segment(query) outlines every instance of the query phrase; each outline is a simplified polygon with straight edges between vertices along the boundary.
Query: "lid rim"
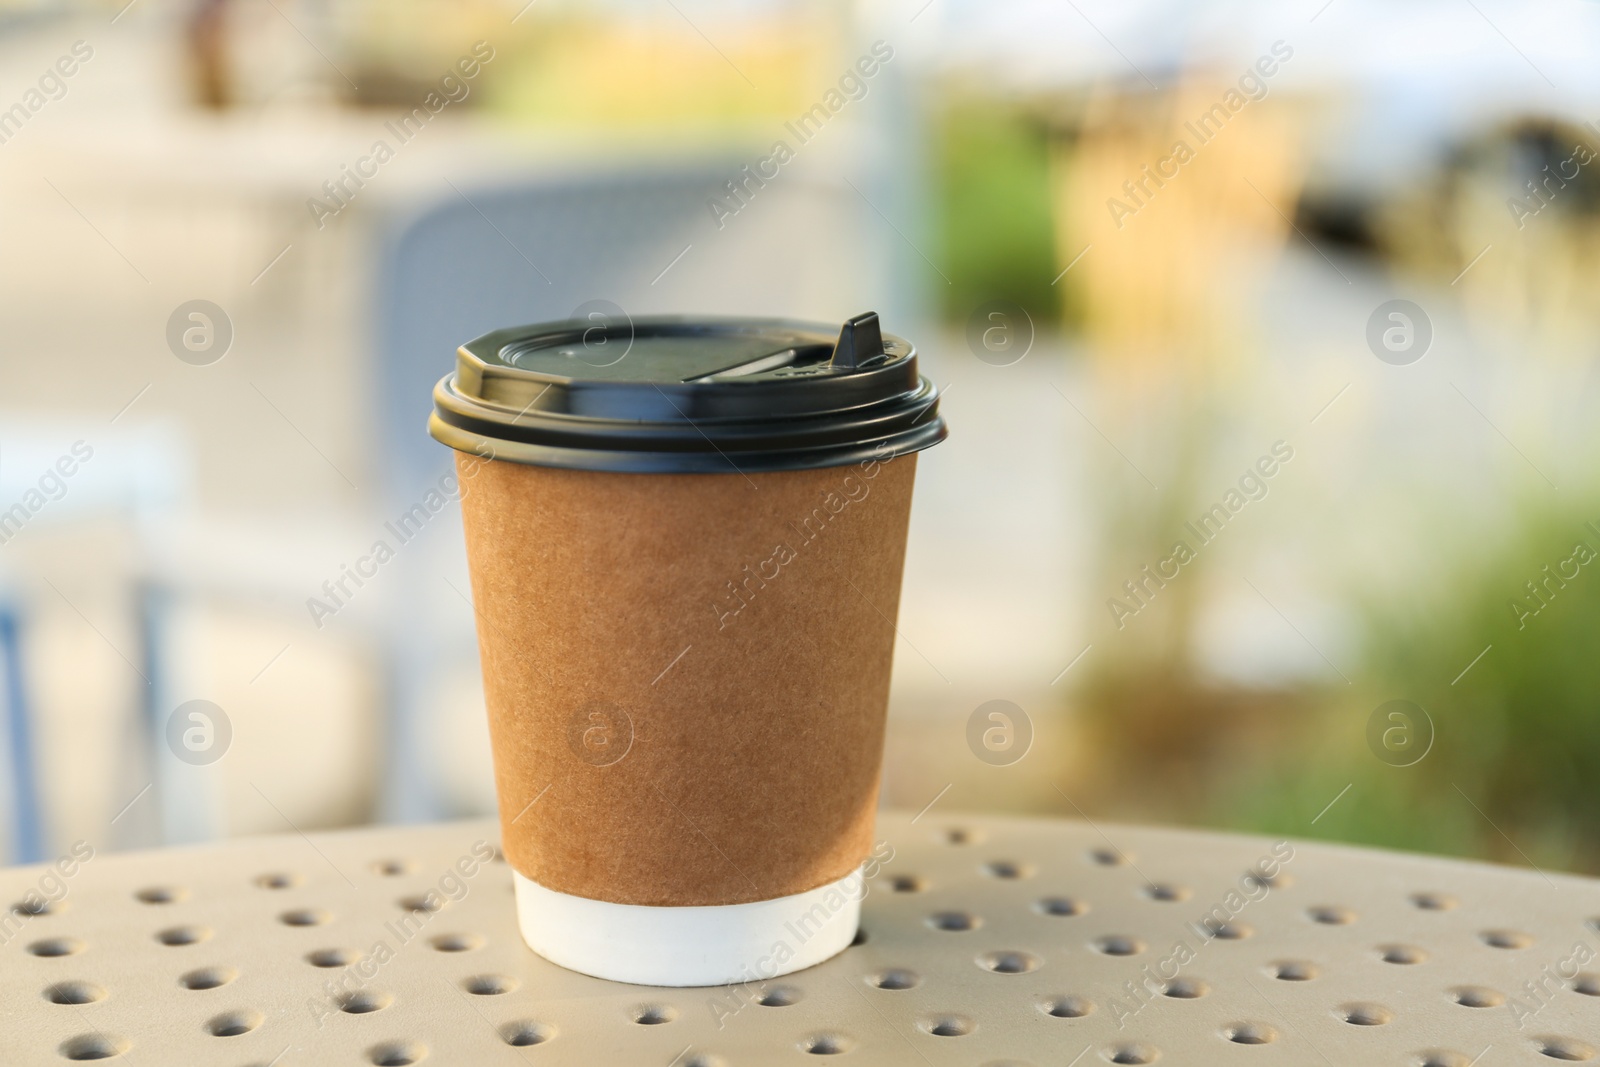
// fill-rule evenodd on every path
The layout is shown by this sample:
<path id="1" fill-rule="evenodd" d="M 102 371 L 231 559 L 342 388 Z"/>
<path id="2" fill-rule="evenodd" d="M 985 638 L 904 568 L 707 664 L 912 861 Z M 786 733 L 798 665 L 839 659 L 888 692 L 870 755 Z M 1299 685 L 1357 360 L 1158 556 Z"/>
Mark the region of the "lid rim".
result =
<path id="1" fill-rule="evenodd" d="M 706 449 L 699 451 L 634 451 L 569 448 L 495 438 L 444 422 L 435 412 L 428 421 L 431 436 L 458 452 L 489 460 L 596 473 L 612 473 L 736 475 L 848 467 L 872 461 L 887 462 L 928 449 L 948 437 L 948 429 L 942 420 L 929 424 L 930 429 L 876 440 L 844 444 L 831 448 L 806 448 L 739 453 Z"/>
<path id="2" fill-rule="evenodd" d="M 571 422 L 577 428 L 639 423 L 644 420 L 581 410 L 563 410 L 544 405 L 524 405 L 520 408 L 502 401 L 469 395 L 459 388 L 459 373 L 443 376 L 434 388 L 435 406 L 441 410 L 458 411 L 468 416 L 475 412 L 485 421 L 512 427 Z M 919 377 L 914 388 L 890 396 L 824 408 L 775 411 L 755 405 L 737 405 L 741 409 L 748 406 L 751 411 L 737 410 L 726 413 L 697 413 L 691 421 L 710 426 L 732 426 L 749 423 L 754 412 L 763 424 L 775 421 L 784 421 L 796 424 L 809 420 L 837 419 L 879 410 L 916 410 L 937 402 L 938 394 L 929 379 Z M 690 414 L 677 407 L 678 421 L 663 424 L 672 426 L 690 421 Z"/>
<path id="3" fill-rule="evenodd" d="M 490 439 L 558 447 L 590 448 L 603 450 L 676 452 L 716 450 L 731 452 L 785 451 L 785 446 L 774 442 L 793 441 L 787 448 L 822 447 L 882 439 L 914 430 L 937 405 L 937 397 L 930 390 L 899 406 L 879 405 L 840 412 L 851 419 L 830 419 L 812 414 L 774 417 L 758 424 L 747 418 L 694 419 L 701 428 L 716 430 L 715 445 L 690 423 L 676 424 L 577 416 L 542 419 L 530 413 L 510 424 L 485 415 L 481 408 L 452 389 L 452 379 L 444 378 L 436 388 L 436 417 L 443 423 Z"/>

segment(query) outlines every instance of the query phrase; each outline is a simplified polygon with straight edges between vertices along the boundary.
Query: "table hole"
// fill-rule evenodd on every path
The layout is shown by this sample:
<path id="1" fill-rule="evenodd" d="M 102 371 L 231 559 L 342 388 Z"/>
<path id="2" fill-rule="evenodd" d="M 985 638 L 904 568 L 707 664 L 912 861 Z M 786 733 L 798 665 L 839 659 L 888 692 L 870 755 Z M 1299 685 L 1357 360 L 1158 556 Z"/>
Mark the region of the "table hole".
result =
<path id="1" fill-rule="evenodd" d="M 1156 1062 L 1160 1054 L 1154 1046 L 1141 1043 L 1123 1043 L 1106 1048 L 1103 1054 L 1109 1063 L 1121 1065 L 1148 1065 Z"/>
<path id="2" fill-rule="evenodd" d="M 36 957 L 53 958 L 74 955 L 84 951 L 85 945 L 81 940 L 69 937 L 55 937 L 33 942 L 27 946 L 27 951 Z"/>
<path id="3" fill-rule="evenodd" d="M 1337 1013 L 1342 1020 L 1353 1025 L 1364 1026 L 1374 1026 L 1388 1024 L 1394 1017 L 1393 1012 L 1383 1006 L 1370 1002 L 1352 1002 L 1340 1006 Z"/>
<path id="4" fill-rule="evenodd" d="M 133 894 L 137 900 L 144 904 L 161 905 L 178 902 L 187 896 L 187 891 L 181 888 L 168 886 L 153 886 L 140 889 Z"/>
<path id="5" fill-rule="evenodd" d="M 840 1032 L 814 1032 L 802 1039 L 800 1046 L 804 1052 L 816 1055 L 834 1055 L 846 1053 L 856 1046 L 853 1039 Z"/>
<path id="6" fill-rule="evenodd" d="M 1253 936 L 1255 930 L 1250 925 L 1237 921 L 1219 921 L 1213 918 L 1205 920 L 1201 927 L 1210 939 L 1231 940 L 1241 940 Z"/>
<path id="7" fill-rule="evenodd" d="M 1564 1061 L 1588 1061 L 1594 1059 L 1597 1054 L 1595 1049 L 1586 1043 L 1572 1038 L 1545 1035 L 1534 1038 L 1535 1047 L 1540 1054 L 1549 1058 Z"/>
<path id="8" fill-rule="evenodd" d="M 499 1031 L 502 1038 L 506 1044 L 516 1047 L 525 1047 L 543 1043 L 554 1037 L 554 1028 L 546 1024 L 529 1020 L 521 1020 L 508 1023 L 502 1026 Z"/>
<path id="9" fill-rule="evenodd" d="M 1320 905 L 1309 908 L 1306 913 L 1309 918 L 1316 923 L 1328 925 L 1346 925 L 1353 924 L 1356 920 L 1356 914 L 1350 909 L 1335 905 Z"/>
<path id="10" fill-rule="evenodd" d="M 977 843 L 979 837 L 973 830 L 963 827 L 951 827 L 944 830 L 942 840 L 947 844 L 954 846 L 963 846 Z"/>
<path id="11" fill-rule="evenodd" d="M 1139 893 L 1149 900 L 1160 902 L 1179 902 L 1189 899 L 1192 894 L 1188 888 L 1171 884 L 1151 883 L 1140 888 Z"/>
<path id="12" fill-rule="evenodd" d="M 279 921 L 286 925 L 297 927 L 303 927 L 323 925 L 331 921 L 331 915 L 324 910 L 312 908 L 289 910 L 280 914 Z"/>
<path id="13" fill-rule="evenodd" d="M 1129 956 L 1141 953 L 1146 947 L 1144 942 L 1139 938 L 1129 935 L 1107 935 L 1091 941 L 1091 948 L 1103 954 L 1113 956 Z"/>
<path id="14" fill-rule="evenodd" d="M 155 935 L 156 940 L 162 944 L 173 947 L 177 947 L 200 943 L 210 938 L 212 932 L 206 927 L 189 925 L 168 928 L 160 931 Z"/>
<path id="15" fill-rule="evenodd" d="M 394 998 L 388 993 L 370 990 L 357 990 L 339 994 L 334 1000 L 341 1011 L 348 1014 L 366 1014 L 378 1011 L 390 1005 Z"/>
<path id="16" fill-rule="evenodd" d="M 343 948 L 326 948 L 313 951 L 307 954 L 305 958 L 312 966 L 323 968 L 330 968 L 348 966 L 361 958 L 361 954 L 358 950 Z"/>
<path id="17" fill-rule="evenodd" d="M 68 906 L 65 900 L 53 901 L 46 898 L 36 896 L 13 903 L 9 910 L 15 915 L 28 918 L 36 918 L 60 914 L 66 911 Z"/>
<path id="18" fill-rule="evenodd" d="M 1197 999 L 1206 995 L 1210 992 L 1210 987 L 1206 982 L 1200 979 L 1186 976 L 1181 976 L 1163 983 L 1162 994 L 1170 998 L 1181 999 Z"/>
<path id="19" fill-rule="evenodd" d="M 1087 858 L 1091 863 L 1102 866 L 1119 866 L 1126 865 L 1132 862 L 1133 856 L 1111 847 L 1091 849 L 1087 854 Z"/>
<path id="20" fill-rule="evenodd" d="M 677 1010 L 669 1005 L 664 1004 L 650 1003 L 635 1006 L 630 1013 L 634 1022 L 641 1025 L 659 1025 L 669 1023 L 677 1017 Z"/>
<path id="21" fill-rule="evenodd" d="M 367 1052 L 369 1062 L 377 1067 L 408 1067 L 421 1061 L 427 1054 L 427 1048 L 418 1042 L 404 1041 L 392 1041 L 371 1047 Z"/>
<path id="22" fill-rule="evenodd" d="M 423 893 L 410 895 L 401 898 L 396 902 L 401 908 L 409 912 L 417 912 L 431 914 L 440 911 L 445 905 L 445 898 L 437 893 L 431 891 Z"/>
<path id="23" fill-rule="evenodd" d="M 1471 985 L 1464 985 L 1450 988 L 1447 993 L 1454 1002 L 1460 1005 L 1473 1008 L 1489 1008 L 1503 1005 L 1506 999 L 1504 995 L 1493 989 L 1487 987 Z"/>
<path id="24" fill-rule="evenodd" d="M 1283 870 L 1269 876 L 1260 871 L 1252 869 L 1242 876 L 1242 883 L 1247 890 L 1260 888 L 1270 890 L 1284 889 L 1294 884 L 1294 878 Z"/>
<path id="25" fill-rule="evenodd" d="M 1496 948 L 1513 950 L 1526 948 L 1533 944 L 1534 939 L 1530 935 L 1517 931 L 1505 929 L 1496 929 L 1482 932 L 1479 936 L 1485 944 Z"/>
<path id="26" fill-rule="evenodd" d="M 1381 961 L 1393 964 L 1406 965 L 1413 965 L 1423 963 L 1428 957 L 1425 951 L 1415 946 L 1400 944 L 1379 945 L 1378 949 Z"/>
<path id="27" fill-rule="evenodd" d="M 922 1017 L 917 1026 L 930 1035 L 944 1037 L 957 1037 L 969 1035 L 977 1029 L 976 1025 L 969 1017 L 955 1013 L 941 1013 Z"/>
<path id="28" fill-rule="evenodd" d="M 1464 1054 L 1452 1051 L 1435 1049 L 1421 1052 L 1414 1061 L 1416 1067 L 1472 1067 L 1472 1060 Z"/>
<path id="29" fill-rule="evenodd" d="M 1258 1045 L 1270 1043 L 1277 1038 L 1276 1030 L 1264 1023 L 1249 1021 L 1242 1021 L 1229 1024 L 1223 1028 L 1222 1033 L 1225 1038 L 1233 1043 L 1245 1045 Z"/>
<path id="30" fill-rule="evenodd" d="M 1042 966 L 1042 960 L 1037 956 L 1026 952 L 1014 950 L 999 950 L 980 955 L 976 962 L 985 969 L 998 974 L 1017 974 L 1031 972 Z"/>
<path id="31" fill-rule="evenodd" d="M 1571 987 L 1575 992 L 1589 996 L 1600 996 L 1600 973 L 1590 972 L 1577 974 L 1572 981 Z"/>
<path id="32" fill-rule="evenodd" d="M 888 990 L 903 990 L 912 988 L 920 984 L 920 977 L 913 971 L 902 968 L 892 968 L 867 977 L 868 982 L 878 988 Z"/>
<path id="33" fill-rule="evenodd" d="M 290 872 L 270 872 L 258 876 L 255 880 L 255 884 L 260 888 L 272 890 L 282 890 L 296 887 L 302 884 L 302 878 L 297 874 Z"/>
<path id="34" fill-rule="evenodd" d="M 44 991 L 45 999 L 54 1004 L 65 1005 L 79 1005 L 97 1002 L 105 998 L 107 992 L 102 988 L 86 981 L 63 981 L 48 986 Z"/>
<path id="35" fill-rule="evenodd" d="M 201 968 L 189 971 L 180 976 L 179 985 L 190 990 L 207 990 L 220 987 L 230 983 L 237 978 L 237 972 L 230 968 L 218 966 Z"/>
<path id="36" fill-rule="evenodd" d="M 1268 965 L 1268 974 L 1277 979 L 1287 981 L 1308 981 L 1318 977 L 1320 971 L 1317 965 L 1310 961 L 1300 960 L 1279 960 Z"/>
<path id="37" fill-rule="evenodd" d="M 1036 902 L 1033 909 L 1046 916 L 1065 917 L 1083 915 L 1088 909 L 1087 905 L 1075 899 L 1064 897 L 1047 897 Z"/>
<path id="38" fill-rule="evenodd" d="M 59 1052 L 64 1058 L 74 1061 L 87 1061 L 107 1059 L 119 1056 L 131 1049 L 131 1043 L 123 1038 L 103 1033 L 89 1033 L 75 1036 L 62 1043 L 59 1047 Z"/>
<path id="39" fill-rule="evenodd" d="M 799 1002 L 803 997 L 803 993 L 798 987 L 784 985 L 774 987 L 765 991 L 756 1002 L 762 1006 L 779 1007 L 790 1006 Z"/>
<path id="40" fill-rule="evenodd" d="M 685 1067 L 727 1067 L 727 1061 L 721 1057 L 713 1054 L 694 1054 L 684 1061 Z"/>
<path id="41" fill-rule="evenodd" d="M 1446 893 L 1435 891 L 1425 891 L 1411 894 L 1408 899 L 1413 906 L 1421 910 L 1440 911 L 1451 910 L 1458 906 L 1459 902 L 1456 897 Z"/>
<path id="42" fill-rule="evenodd" d="M 891 891 L 898 893 L 913 893 L 925 891 L 928 887 L 927 881 L 919 876 L 901 874 L 891 878 L 889 884 Z"/>
<path id="43" fill-rule="evenodd" d="M 927 923 L 935 929 L 946 931 L 969 931 L 978 928 L 981 924 L 981 918 L 971 913 L 963 911 L 946 911 L 936 913 L 928 918 Z"/>
<path id="44" fill-rule="evenodd" d="M 397 858 L 389 858 L 373 862 L 370 868 L 377 874 L 384 877 L 398 877 L 409 873 L 415 869 L 415 865 L 409 860 Z"/>
<path id="45" fill-rule="evenodd" d="M 980 868 L 982 873 L 990 877 L 1005 880 L 1016 880 L 1031 877 L 1034 871 L 1031 865 L 1012 860 L 997 860 L 986 863 Z"/>
<path id="46" fill-rule="evenodd" d="M 431 939 L 429 943 L 436 951 L 447 952 L 459 952 L 475 950 L 481 947 L 485 942 L 481 936 L 468 933 L 452 933 L 437 936 Z"/>
<path id="47" fill-rule="evenodd" d="M 1063 994 L 1048 997 L 1040 1002 L 1040 1008 L 1047 1015 L 1054 1018 L 1081 1018 L 1091 1013 L 1095 1008 L 1094 1004 L 1086 998 L 1080 996 Z"/>
<path id="48" fill-rule="evenodd" d="M 262 1024 L 264 1017 L 261 1013 L 251 1010 L 238 1010 L 223 1013 L 213 1017 L 206 1022 L 205 1027 L 208 1033 L 218 1037 L 231 1037 L 243 1035 L 254 1030 Z"/>
<path id="49" fill-rule="evenodd" d="M 506 994 L 516 989 L 520 983 L 514 978 L 506 975 L 494 974 L 479 974 L 463 980 L 462 987 L 471 994 L 489 996 Z"/>

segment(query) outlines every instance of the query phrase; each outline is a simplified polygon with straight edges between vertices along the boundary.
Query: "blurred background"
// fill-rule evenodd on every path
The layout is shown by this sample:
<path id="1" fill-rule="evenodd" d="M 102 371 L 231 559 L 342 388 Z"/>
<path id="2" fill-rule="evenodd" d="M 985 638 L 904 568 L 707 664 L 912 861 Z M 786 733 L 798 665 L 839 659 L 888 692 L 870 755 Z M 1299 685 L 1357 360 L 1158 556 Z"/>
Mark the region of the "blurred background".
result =
<path id="1" fill-rule="evenodd" d="M 1600 422 L 1600 240 L 1600 6 L 1572 3 L 853 0 L 0 0 L 0 860 L 34 862 L 82 838 L 113 849 L 361 823 L 489 814 L 495 804 L 456 502 L 398 538 L 392 523 L 438 490 L 451 456 L 424 434 L 430 392 L 460 342 L 497 326 L 562 317 L 597 299 L 626 310 L 844 318 L 870 308 L 920 348 L 953 432 L 921 460 L 896 654 L 883 802 L 1264 830 L 1600 873 Z M 362 564 L 381 540 L 394 558 Z"/>

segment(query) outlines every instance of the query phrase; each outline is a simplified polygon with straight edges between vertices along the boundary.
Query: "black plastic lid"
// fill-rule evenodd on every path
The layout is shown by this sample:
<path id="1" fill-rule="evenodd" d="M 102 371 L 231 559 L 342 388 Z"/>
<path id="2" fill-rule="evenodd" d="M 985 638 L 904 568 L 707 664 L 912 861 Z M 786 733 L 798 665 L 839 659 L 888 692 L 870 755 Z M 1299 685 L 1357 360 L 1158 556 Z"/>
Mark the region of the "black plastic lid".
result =
<path id="1" fill-rule="evenodd" d="M 496 330 L 460 347 L 456 372 L 436 385 L 430 435 L 455 449 L 522 463 L 596 471 L 714 473 L 792 470 L 846 465 L 869 458 L 886 458 L 927 448 L 947 436 L 934 384 L 918 375 L 916 352 L 909 342 L 881 333 L 876 313 L 851 318 L 843 327 L 769 319 L 662 317 L 630 320 L 619 314 Z"/>

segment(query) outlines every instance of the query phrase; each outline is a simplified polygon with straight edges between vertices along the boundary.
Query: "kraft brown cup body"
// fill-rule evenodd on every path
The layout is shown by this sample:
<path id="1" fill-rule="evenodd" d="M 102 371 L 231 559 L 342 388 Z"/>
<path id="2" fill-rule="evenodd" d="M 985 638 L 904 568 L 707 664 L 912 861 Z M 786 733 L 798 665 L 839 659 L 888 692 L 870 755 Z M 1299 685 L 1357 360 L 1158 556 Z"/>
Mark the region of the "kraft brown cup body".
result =
<path id="1" fill-rule="evenodd" d="M 819 469 L 727 474 L 613 473 L 538 466 L 457 453 L 463 512 L 489 716 L 505 854 L 517 871 L 551 890 L 614 903 L 663 906 L 726 905 L 776 898 L 826 885 L 855 871 L 871 851 L 895 630 L 916 456 L 911 454 Z"/>

